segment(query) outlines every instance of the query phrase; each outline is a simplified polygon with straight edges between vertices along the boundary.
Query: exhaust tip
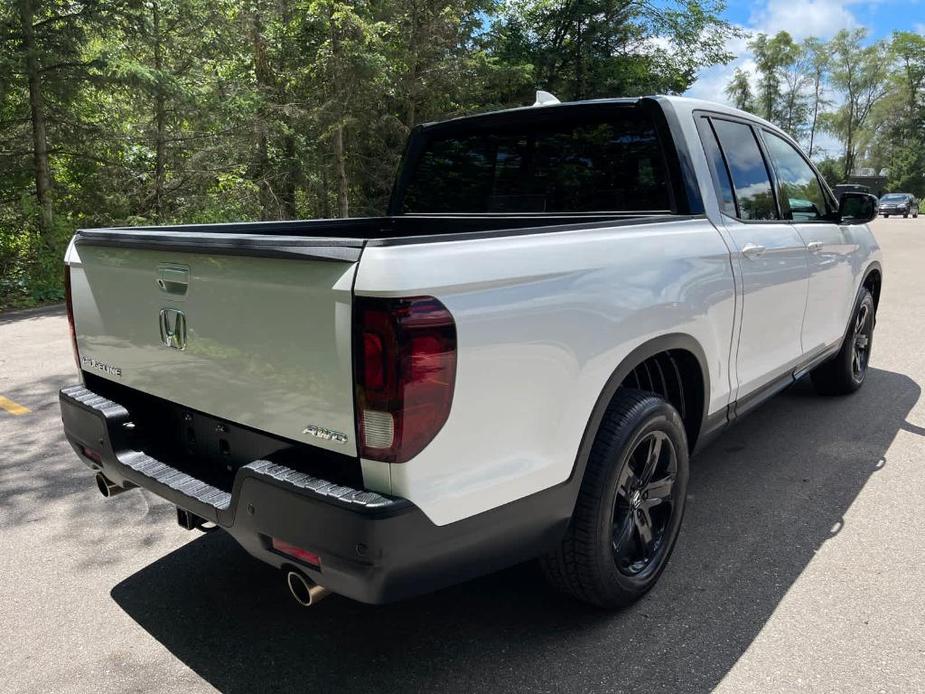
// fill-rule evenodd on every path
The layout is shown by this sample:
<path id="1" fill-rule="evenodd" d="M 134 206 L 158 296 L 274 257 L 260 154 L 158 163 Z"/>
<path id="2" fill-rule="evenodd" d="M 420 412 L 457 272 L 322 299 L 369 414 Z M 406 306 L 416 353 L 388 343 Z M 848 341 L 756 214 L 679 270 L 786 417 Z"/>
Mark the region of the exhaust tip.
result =
<path id="1" fill-rule="evenodd" d="M 329 594 L 328 590 L 322 586 L 318 585 L 298 571 L 290 570 L 287 574 L 287 584 L 290 592 L 294 599 L 303 607 L 309 607 L 317 603 Z"/>
<path id="2" fill-rule="evenodd" d="M 97 473 L 95 477 L 96 485 L 102 496 L 109 498 L 126 490 L 126 488 L 118 485 L 114 482 L 110 480 L 101 473 Z"/>

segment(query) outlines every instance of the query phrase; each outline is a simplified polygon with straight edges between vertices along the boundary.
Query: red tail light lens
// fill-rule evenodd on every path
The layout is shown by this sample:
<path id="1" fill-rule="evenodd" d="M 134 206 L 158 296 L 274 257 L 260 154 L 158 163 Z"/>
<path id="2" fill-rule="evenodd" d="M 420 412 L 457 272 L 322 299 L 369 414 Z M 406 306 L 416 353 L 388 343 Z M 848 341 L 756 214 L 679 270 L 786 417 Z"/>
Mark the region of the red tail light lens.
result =
<path id="1" fill-rule="evenodd" d="M 71 276 L 70 266 L 65 265 L 64 270 L 66 308 L 69 330 L 74 358 L 79 370 L 80 368 L 80 362 L 77 344 L 72 297 Z"/>
<path id="2" fill-rule="evenodd" d="M 357 426 L 360 455 L 369 459 L 395 463 L 407 462 L 433 440 L 448 418 L 455 384 L 457 344 L 455 322 L 446 307 L 434 297 L 419 297 L 400 299 L 357 297 L 354 304 L 355 328 L 354 351 L 357 404 Z"/>

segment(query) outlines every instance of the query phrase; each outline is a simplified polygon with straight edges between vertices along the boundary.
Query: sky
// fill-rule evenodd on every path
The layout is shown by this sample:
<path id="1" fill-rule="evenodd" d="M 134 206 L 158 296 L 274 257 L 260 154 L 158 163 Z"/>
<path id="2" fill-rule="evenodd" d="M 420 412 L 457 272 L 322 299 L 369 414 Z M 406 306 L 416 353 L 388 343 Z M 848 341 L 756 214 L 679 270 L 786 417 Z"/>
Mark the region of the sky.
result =
<path id="1" fill-rule="evenodd" d="M 842 28 L 868 28 L 872 40 L 887 37 L 895 30 L 916 31 L 925 34 L 925 0 L 728 0 L 724 19 L 748 32 L 773 34 L 786 29 L 797 41 L 812 36 L 827 40 Z M 738 57 L 728 65 L 715 67 L 704 70 L 686 95 L 726 103 L 724 89 L 737 66 L 752 72 L 754 64 L 746 46 L 747 38 L 732 40 L 727 48 Z"/>

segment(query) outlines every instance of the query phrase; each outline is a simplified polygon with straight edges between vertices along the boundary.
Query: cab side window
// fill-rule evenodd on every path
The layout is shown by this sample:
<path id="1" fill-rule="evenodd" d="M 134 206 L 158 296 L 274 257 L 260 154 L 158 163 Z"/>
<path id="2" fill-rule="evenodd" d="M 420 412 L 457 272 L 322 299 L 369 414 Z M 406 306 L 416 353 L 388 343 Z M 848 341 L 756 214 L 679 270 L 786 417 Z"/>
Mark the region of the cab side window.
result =
<path id="1" fill-rule="evenodd" d="M 779 219 L 776 201 L 767 167 L 754 133 L 751 127 L 742 123 L 718 119 L 711 120 L 724 154 L 733 183 L 738 209 L 738 218 L 745 220 L 772 220 Z"/>
<path id="2" fill-rule="evenodd" d="M 801 222 L 824 220 L 829 212 L 825 194 L 814 171 L 800 153 L 789 143 L 771 132 L 764 131 L 763 136 L 765 144 L 779 183 L 781 204 L 785 219 Z"/>

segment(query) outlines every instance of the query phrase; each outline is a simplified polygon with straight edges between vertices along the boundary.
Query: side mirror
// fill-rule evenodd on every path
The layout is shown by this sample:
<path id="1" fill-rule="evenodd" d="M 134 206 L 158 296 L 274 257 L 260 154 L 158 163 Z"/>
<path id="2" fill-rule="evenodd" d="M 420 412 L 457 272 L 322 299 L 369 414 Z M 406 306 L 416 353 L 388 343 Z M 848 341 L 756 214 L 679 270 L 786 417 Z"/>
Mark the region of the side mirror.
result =
<path id="1" fill-rule="evenodd" d="M 844 192 L 839 201 L 838 219 L 840 223 L 853 224 L 864 224 L 872 221 L 877 218 L 879 211 L 879 201 L 874 195 L 858 192 Z"/>

